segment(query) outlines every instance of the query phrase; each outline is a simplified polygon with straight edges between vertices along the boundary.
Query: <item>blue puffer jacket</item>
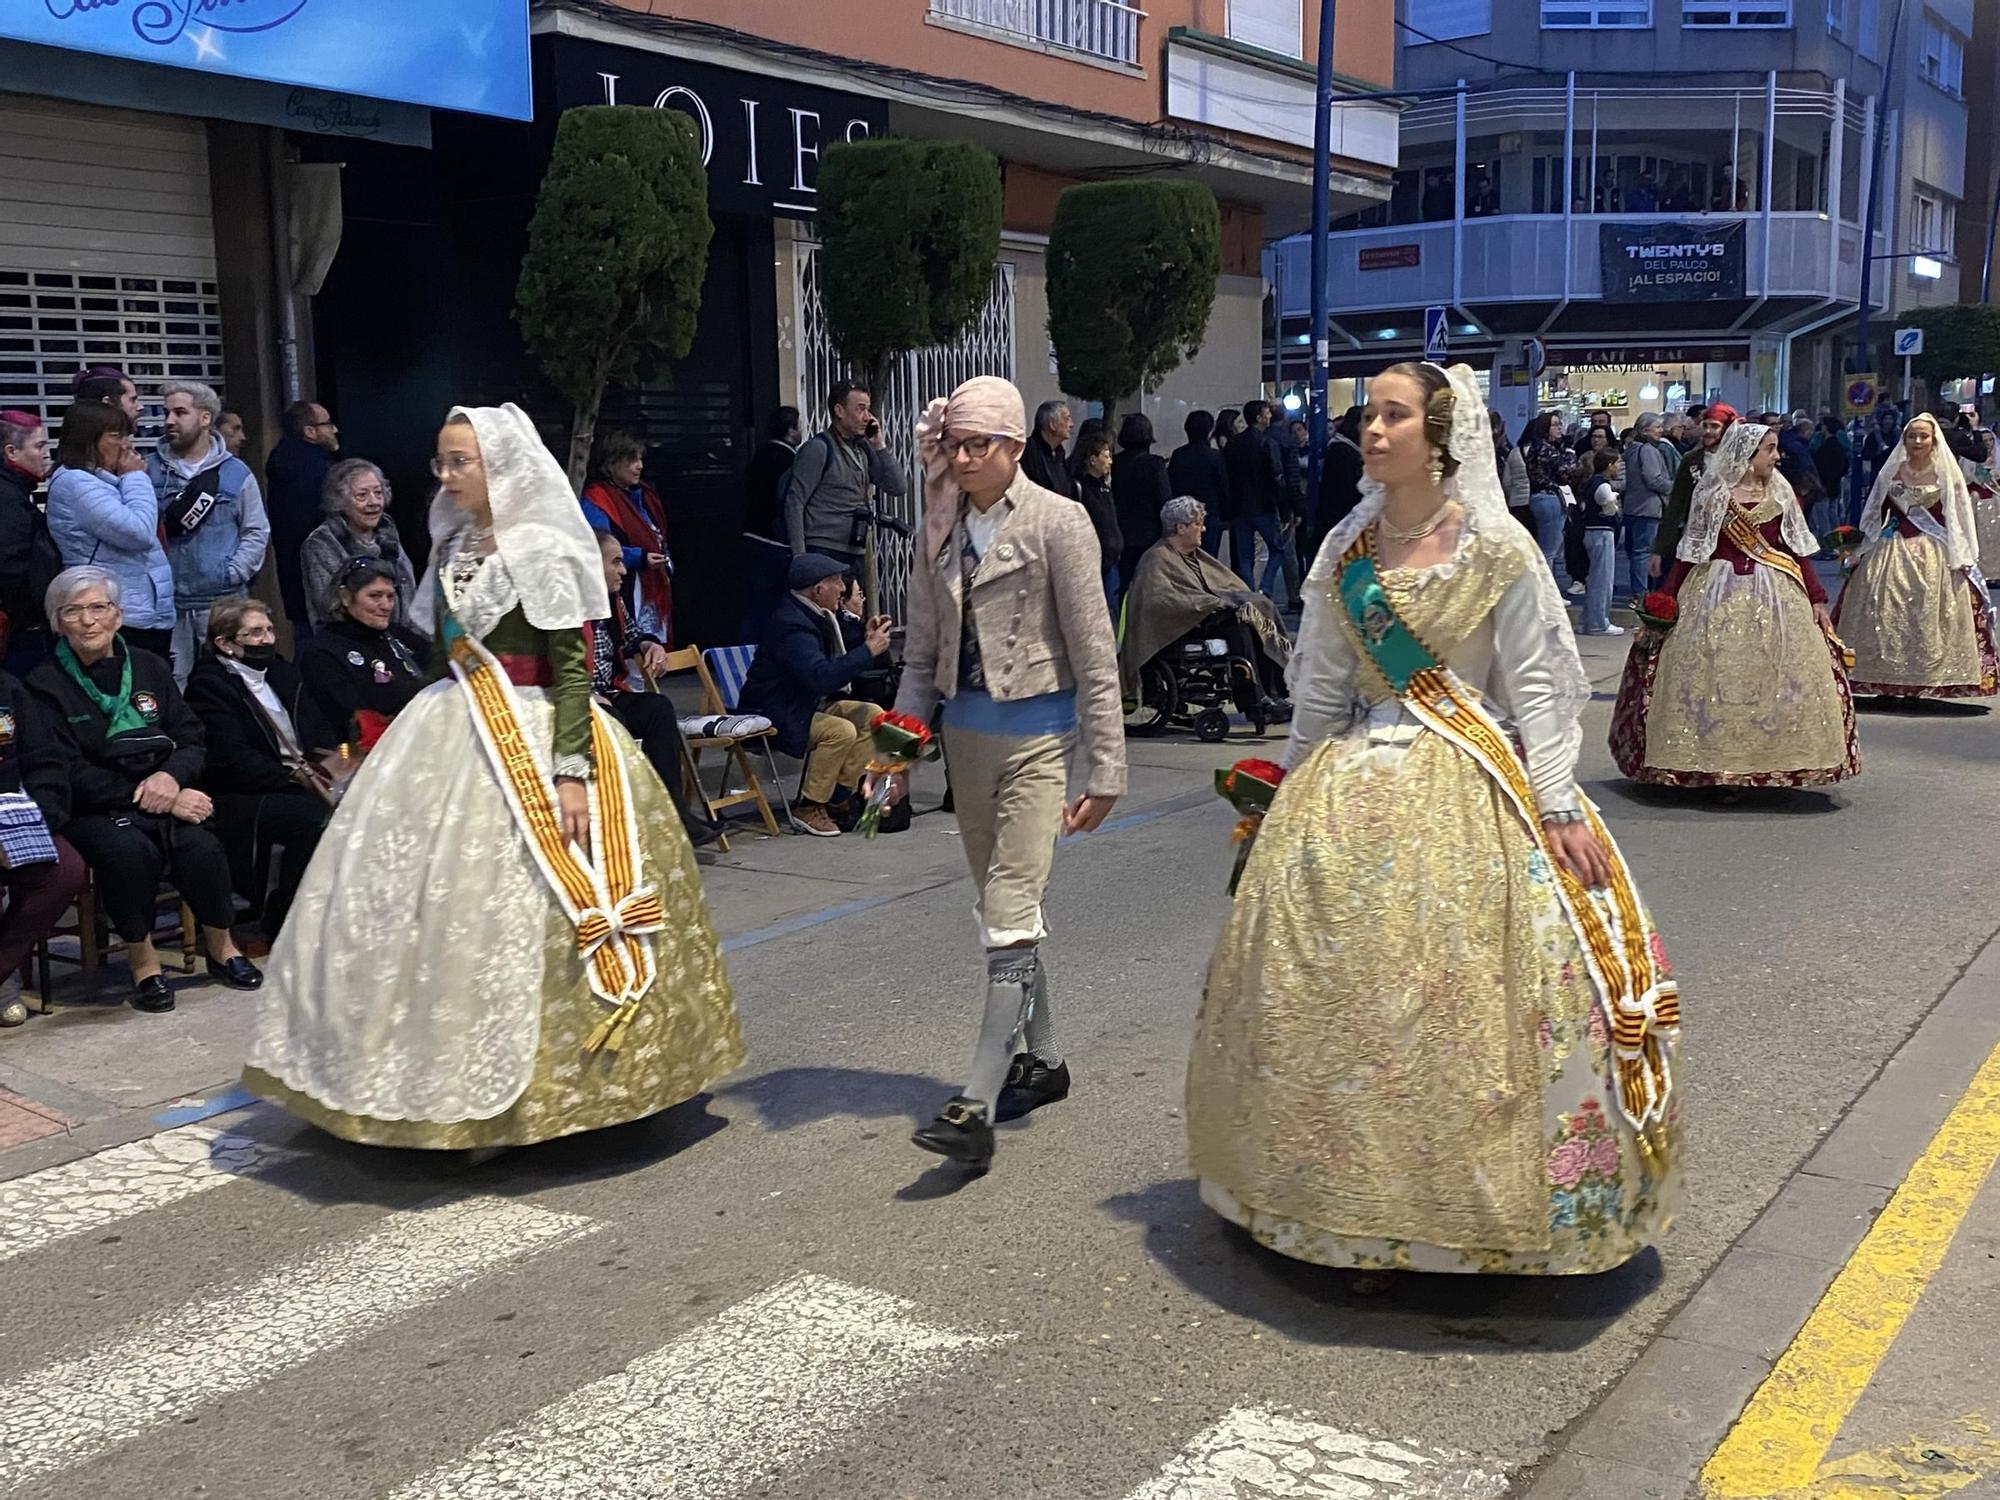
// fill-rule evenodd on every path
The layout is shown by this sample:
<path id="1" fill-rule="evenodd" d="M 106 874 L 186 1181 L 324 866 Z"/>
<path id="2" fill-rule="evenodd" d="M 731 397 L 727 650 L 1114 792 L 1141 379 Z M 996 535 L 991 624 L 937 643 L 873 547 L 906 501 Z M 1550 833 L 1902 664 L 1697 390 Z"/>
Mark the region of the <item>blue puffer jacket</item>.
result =
<path id="1" fill-rule="evenodd" d="M 50 480 L 47 505 L 49 529 L 67 567 L 91 564 L 105 569 L 119 581 L 124 624 L 137 629 L 171 629 L 175 622 L 175 595 L 172 571 L 158 534 L 158 506 L 153 484 L 144 470 L 116 477 L 107 471 L 62 468 Z"/>

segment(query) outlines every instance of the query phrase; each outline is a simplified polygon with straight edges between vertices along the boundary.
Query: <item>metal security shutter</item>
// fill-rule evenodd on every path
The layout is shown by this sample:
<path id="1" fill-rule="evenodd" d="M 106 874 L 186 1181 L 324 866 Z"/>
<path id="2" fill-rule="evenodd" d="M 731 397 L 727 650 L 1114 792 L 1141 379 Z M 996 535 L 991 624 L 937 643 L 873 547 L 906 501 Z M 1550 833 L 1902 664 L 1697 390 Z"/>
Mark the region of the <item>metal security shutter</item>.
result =
<path id="1" fill-rule="evenodd" d="M 69 399 L 71 377 L 85 364 L 115 364 L 132 376 L 149 403 L 160 381 L 178 376 L 223 387 L 222 347 L 205 130 L 200 121 L 0 94 L 0 405 L 58 416 Z M 158 410 L 150 405 L 141 436 L 158 436 Z"/>

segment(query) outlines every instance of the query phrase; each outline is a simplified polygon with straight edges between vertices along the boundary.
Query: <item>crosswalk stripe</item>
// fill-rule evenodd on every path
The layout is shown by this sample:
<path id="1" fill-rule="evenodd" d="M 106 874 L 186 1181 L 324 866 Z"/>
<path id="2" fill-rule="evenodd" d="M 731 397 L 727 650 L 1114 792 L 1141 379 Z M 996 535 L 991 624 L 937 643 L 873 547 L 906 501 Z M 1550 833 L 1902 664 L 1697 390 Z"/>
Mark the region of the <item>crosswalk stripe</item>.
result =
<path id="1" fill-rule="evenodd" d="M 0 1263 L 150 1209 L 162 1207 L 297 1157 L 302 1153 L 206 1125 L 193 1125 L 165 1132 L 0 1185 Z"/>
<path id="2" fill-rule="evenodd" d="M 305 1256 L 248 1283 L 190 1303 L 75 1357 L 6 1383 L 9 1417 L 0 1427 L 0 1488 L 80 1464 L 116 1445 L 363 1337 L 375 1329 L 445 1297 L 482 1274 L 592 1232 L 595 1221 L 492 1198 L 453 1195 L 392 1215 L 361 1234 Z"/>
<path id="3" fill-rule="evenodd" d="M 769 1479 L 886 1410 L 918 1381 L 948 1369 L 963 1352 L 1008 1342 L 1015 1335 L 955 1331 L 917 1321 L 912 1302 L 808 1273 L 751 1297 L 606 1378 L 579 1389 L 396 1494 L 393 1500 L 584 1500 L 721 1500 Z"/>
<path id="4" fill-rule="evenodd" d="M 1506 1474 L 1456 1453 L 1372 1438 L 1272 1411 L 1237 1408 L 1197 1437 L 1158 1476 L 1127 1495 L 1127 1500 L 1496 1500 L 1507 1488 Z"/>

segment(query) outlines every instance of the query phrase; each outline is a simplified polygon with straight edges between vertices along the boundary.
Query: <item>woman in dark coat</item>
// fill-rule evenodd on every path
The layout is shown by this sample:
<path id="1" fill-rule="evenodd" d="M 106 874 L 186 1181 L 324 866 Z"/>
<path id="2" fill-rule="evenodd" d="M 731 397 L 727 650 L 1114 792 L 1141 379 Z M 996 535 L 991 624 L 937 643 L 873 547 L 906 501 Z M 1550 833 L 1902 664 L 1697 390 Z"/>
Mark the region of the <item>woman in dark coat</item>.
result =
<path id="1" fill-rule="evenodd" d="M 358 742 L 363 749 L 370 748 L 390 722 L 427 683 L 429 648 L 421 637 L 392 623 L 398 598 L 396 575 L 390 566 L 378 560 L 360 556 L 349 561 L 334 583 L 334 610 L 322 631 L 301 649 L 298 660 L 317 733 L 335 743 Z"/>
<path id="2" fill-rule="evenodd" d="M 1152 452 L 1155 436 L 1151 420 L 1141 413 L 1130 413 L 1121 420 L 1118 436 L 1119 452 L 1112 465 L 1111 484 L 1123 545 L 1119 568 L 1122 579 L 1135 577 L 1140 559 L 1162 538 L 1160 511 L 1173 496 L 1167 459 Z"/>
<path id="3" fill-rule="evenodd" d="M 151 1013 L 171 1011 L 175 1003 L 152 941 L 162 880 L 170 879 L 201 925 L 210 974 L 234 989 L 257 989 L 263 978 L 237 947 L 231 932 L 235 911 L 228 857 L 212 826 L 214 804 L 197 786 L 207 761 L 204 728 L 181 697 L 166 659 L 130 647 L 120 636 L 119 583 L 107 570 L 88 565 L 67 569 L 50 586 L 46 603 L 50 622 L 61 638 L 52 657 L 33 671 L 28 686 L 52 711 L 70 768 L 71 815 L 63 831 L 93 872 L 101 906 L 124 945 L 135 984 L 133 1007 Z"/>
<path id="4" fill-rule="evenodd" d="M 298 670 L 278 654 L 275 627 L 265 604 L 242 597 L 218 601 L 211 610 L 206 651 L 191 672 L 185 699 L 207 733 L 207 760 L 199 784 L 215 805 L 213 824 L 228 854 L 236 890 L 248 903 L 268 938 L 276 938 L 332 809 L 332 781 L 316 757 L 338 739 L 324 734 Z"/>

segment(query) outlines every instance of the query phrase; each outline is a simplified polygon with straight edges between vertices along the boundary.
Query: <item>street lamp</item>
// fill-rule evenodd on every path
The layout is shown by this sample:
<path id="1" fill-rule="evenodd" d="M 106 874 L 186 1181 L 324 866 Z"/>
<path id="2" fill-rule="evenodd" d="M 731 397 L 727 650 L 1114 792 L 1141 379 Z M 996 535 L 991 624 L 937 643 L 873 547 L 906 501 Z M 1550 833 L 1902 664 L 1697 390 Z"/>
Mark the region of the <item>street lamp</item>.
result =
<path id="1" fill-rule="evenodd" d="M 1869 325 L 1874 256 L 1868 253 L 1872 248 L 1876 226 L 1887 132 L 1886 105 L 1895 74 L 1896 61 L 1905 19 L 1907 0 L 1898 0 L 1882 72 L 1881 103 L 1875 128 L 1861 237 L 1862 258 L 1853 370 L 1866 372 L 1872 360 Z M 1857 525 L 1865 498 L 1861 493 L 1864 468 L 1863 445 L 1856 443 L 1850 469 L 1850 498 L 1851 520 Z"/>
<path id="2" fill-rule="evenodd" d="M 1312 341 L 1307 484 L 1308 517 L 1318 517 L 1323 463 L 1327 437 L 1327 398 L 1330 356 L 1328 333 L 1330 314 L 1327 275 L 1330 196 L 1331 112 L 1334 100 L 1335 0 L 1321 0 L 1317 63 L 1310 264 L 1311 286 L 1309 335 Z"/>

